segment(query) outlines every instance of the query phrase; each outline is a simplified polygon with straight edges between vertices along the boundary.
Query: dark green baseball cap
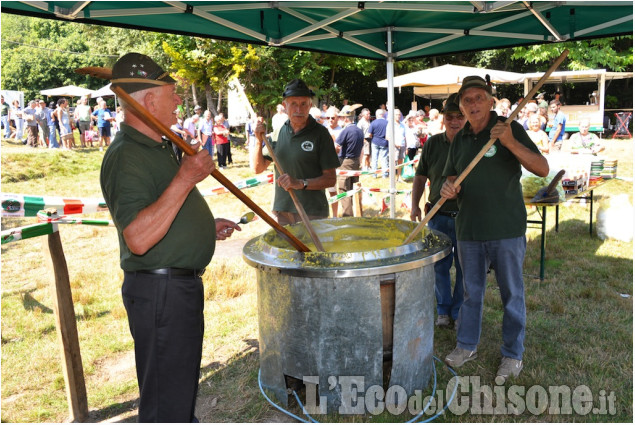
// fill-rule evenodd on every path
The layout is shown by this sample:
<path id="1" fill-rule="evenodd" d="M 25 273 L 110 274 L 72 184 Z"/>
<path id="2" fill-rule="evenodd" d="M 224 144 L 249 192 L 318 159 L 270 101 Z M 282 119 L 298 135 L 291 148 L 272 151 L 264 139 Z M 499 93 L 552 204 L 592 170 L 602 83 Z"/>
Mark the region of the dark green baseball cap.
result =
<path id="1" fill-rule="evenodd" d="M 150 88 L 168 84 L 174 84 L 175 80 L 155 62 L 148 56 L 138 53 L 128 53 L 120 58 L 113 67 L 112 72 L 112 85 L 124 89 L 127 93 L 131 93 Z"/>
<path id="2" fill-rule="evenodd" d="M 479 88 L 485 90 L 488 94 L 492 95 L 492 87 L 489 81 L 489 75 L 486 75 L 486 79 L 476 75 L 474 76 L 468 76 L 463 79 L 462 85 L 460 89 L 459 89 L 457 101 L 462 95 L 465 90 L 469 88 Z"/>

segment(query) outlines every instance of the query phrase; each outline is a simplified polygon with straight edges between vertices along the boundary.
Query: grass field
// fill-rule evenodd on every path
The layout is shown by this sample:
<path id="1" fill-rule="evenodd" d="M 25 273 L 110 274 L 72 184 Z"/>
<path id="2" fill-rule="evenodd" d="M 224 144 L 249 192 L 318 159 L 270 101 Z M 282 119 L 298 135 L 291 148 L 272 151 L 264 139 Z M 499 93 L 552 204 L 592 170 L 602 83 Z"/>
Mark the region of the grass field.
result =
<path id="1" fill-rule="evenodd" d="M 560 208 L 560 227 L 557 233 L 552 208 L 548 219 L 545 280 L 539 281 L 540 231 L 529 228 L 525 278 L 528 323 L 523 373 L 512 384 L 527 388 L 565 386 L 572 389 L 587 386 L 595 406 L 613 399 L 614 413 L 558 414 L 550 409 L 538 413 L 525 409 L 516 414 L 447 413 L 438 420 L 452 422 L 632 422 L 633 392 L 633 301 L 633 243 L 588 237 L 589 206 L 576 204 Z M 206 328 L 197 415 L 201 422 L 277 422 L 290 420 L 267 403 L 258 389 L 258 333 L 255 276 L 239 255 L 241 243 L 270 229 L 262 220 L 248 224 L 232 241 L 219 242 L 215 256 L 204 277 L 206 292 L 205 318 Z M 2 372 L 1 395 L 3 422 L 58 422 L 67 419 L 68 413 L 51 295 L 52 275 L 44 247 L 45 236 L 2 245 Z M 119 291 L 123 275 L 118 264 L 118 243 L 114 228 L 60 224 L 60 233 L 71 279 L 91 421 L 135 421 L 138 398 L 132 350 L 133 345 Z M 7 140 L 2 142 L 2 193 L 79 197 L 100 197 L 99 169 L 103 153 L 95 149 L 56 151 L 27 148 Z M 479 376 L 481 385 L 496 386 L 494 379 L 499 360 L 501 308 L 498 290 L 492 277 L 486 293 L 479 358 L 457 371 L 464 376 Z M 606 157 L 619 159 L 618 178 L 596 190 L 596 198 L 601 201 L 619 194 L 627 194 L 632 204 L 633 140 L 606 140 Z M 215 217 L 237 218 L 248 209 L 230 194 L 207 197 Z M 245 149 L 234 146 L 234 165 L 223 172 L 233 182 L 252 177 Z M 443 328 L 434 332 L 435 355 L 441 359 L 455 346 L 455 332 Z M 315 417 L 322 420 L 353 422 L 401 422 L 410 416 L 392 416 L 387 412 L 379 416 Z M 272 185 L 246 189 L 245 193 L 267 211 L 271 207 Z M 366 216 L 389 215 L 388 211 L 380 213 L 380 195 L 365 201 L 364 210 Z M 34 218 L 2 218 L 2 230 L 34 223 Z M 387 187 L 387 181 L 363 176 L 361 182 L 365 188 Z M 396 218 L 408 218 L 408 211 L 400 206 L 404 195 L 398 195 Z M 443 389 L 452 375 L 441 366 L 438 379 Z M 204 190 L 220 186 L 210 177 L 198 186 Z M 83 217 L 109 219 L 108 213 L 96 213 Z M 398 189 L 407 190 L 410 184 L 399 182 Z M 294 414 L 302 414 L 298 406 L 292 407 Z M 529 217 L 537 220 L 537 213 L 532 210 Z"/>

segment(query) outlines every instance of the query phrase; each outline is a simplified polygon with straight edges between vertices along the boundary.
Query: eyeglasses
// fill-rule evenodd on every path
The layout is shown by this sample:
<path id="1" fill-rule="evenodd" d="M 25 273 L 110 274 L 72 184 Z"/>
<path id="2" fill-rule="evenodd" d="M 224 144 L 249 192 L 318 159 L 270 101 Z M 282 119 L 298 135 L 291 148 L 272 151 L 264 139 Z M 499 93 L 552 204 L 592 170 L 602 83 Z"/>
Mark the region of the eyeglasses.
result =
<path id="1" fill-rule="evenodd" d="M 459 121 L 465 119 L 464 115 L 462 114 L 447 114 L 446 113 L 445 118 L 447 121 L 457 120 Z"/>
<path id="2" fill-rule="evenodd" d="M 333 120 L 337 119 L 337 117 L 327 117 L 328 120 Z"/>

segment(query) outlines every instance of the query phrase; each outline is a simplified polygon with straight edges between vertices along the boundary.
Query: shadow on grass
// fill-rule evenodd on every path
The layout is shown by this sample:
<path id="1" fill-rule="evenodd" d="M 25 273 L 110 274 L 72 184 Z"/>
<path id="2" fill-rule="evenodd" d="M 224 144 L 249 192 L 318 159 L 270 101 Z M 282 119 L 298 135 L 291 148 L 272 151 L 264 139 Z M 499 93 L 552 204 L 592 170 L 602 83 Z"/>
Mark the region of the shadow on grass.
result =
<path id="1" fill-rule="evenodd" d="M 21 296 L 23 306 L 25 310 L 29 311 L 33 311 L 38 310 L 45 314 L 52 314 L 54 310 L 44 305 L 30 295 L 33 292 L 37 290 L 35 288 L 28 291 L 22 293 L 22 298 Z"/>

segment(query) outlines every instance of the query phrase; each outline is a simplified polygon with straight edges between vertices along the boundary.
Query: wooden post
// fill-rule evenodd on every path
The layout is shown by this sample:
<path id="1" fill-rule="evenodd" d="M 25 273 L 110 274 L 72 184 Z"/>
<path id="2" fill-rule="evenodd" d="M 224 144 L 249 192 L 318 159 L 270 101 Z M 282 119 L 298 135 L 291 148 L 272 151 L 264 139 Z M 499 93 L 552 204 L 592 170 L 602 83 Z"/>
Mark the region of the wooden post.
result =
<path id="1" fill-rule="evenodd" d="M 51 259 L 56 284 L 52 288 L 57 332 L 60 342 L 63 371 L 69 408 L 69 421 L 74 422 L 86 422 L 88 414 L 87 398 L 75 315 L 73 303 L 68 270 L 59 233 L 56 228 L 53 233 L 48 236 L 47 248 Z"/>
<path id="2" fill-rule="evenodd" d="M 362 195 L 362 191 L 360 190 L 353 195 L 353 207 L 354 217 L 363 217 Z M 361 189 L 361 182 L 356 182 L 353 187 L 356 189 Z"/>

